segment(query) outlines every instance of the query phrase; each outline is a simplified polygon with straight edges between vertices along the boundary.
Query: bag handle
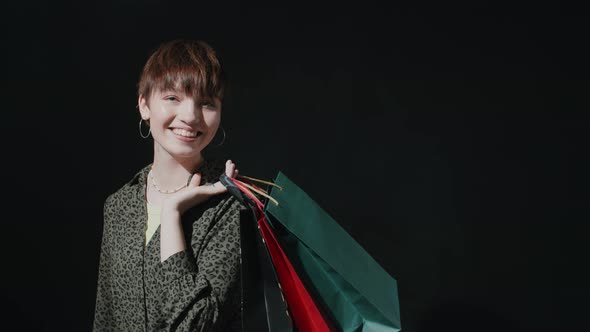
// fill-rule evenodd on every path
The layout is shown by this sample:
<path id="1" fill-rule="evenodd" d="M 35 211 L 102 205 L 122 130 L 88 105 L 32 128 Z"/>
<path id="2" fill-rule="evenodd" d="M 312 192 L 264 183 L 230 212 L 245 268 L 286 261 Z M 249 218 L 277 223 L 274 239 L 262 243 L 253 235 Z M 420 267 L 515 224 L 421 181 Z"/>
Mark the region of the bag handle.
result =
<path id="1" fill-rule="evenodd" d="M 263 189 L 250 182 L 250 183 L 238 180 L 237 178 L 232 178 L 223 173 L 220 177 L 220 182 L 227 187 L 231 194 L 235 196 L 243 203 L 246 204 L 245 201 L 252 206 L 257 205 L 261 205 L 263 210 L 264 205 L 254 194 L 254 192 L 268 199 L 278 206 L 279 204 L 277 200 L 273 198 Z M 245 176 L 237 176 L 240 178 L 246 179 L 270 185 L 275 187 L 282 191 L 284 189 L 274 183 Z"/>

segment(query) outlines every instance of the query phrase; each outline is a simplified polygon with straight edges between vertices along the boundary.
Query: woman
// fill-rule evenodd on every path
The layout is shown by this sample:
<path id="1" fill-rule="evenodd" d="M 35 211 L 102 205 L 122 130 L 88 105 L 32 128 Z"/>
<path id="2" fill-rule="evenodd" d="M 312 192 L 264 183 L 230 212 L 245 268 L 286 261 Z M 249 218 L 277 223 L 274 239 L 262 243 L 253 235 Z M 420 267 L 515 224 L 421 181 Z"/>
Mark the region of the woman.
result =
<path id="1" fill-rule="evenodd" d="M 141 116 L 139 133 L 145 138 L 152 135 L 154 143 L 153 162 L 140 170 L 131 180 L 106 199 L 104 206 L 104 225 L 101 249 L 96 304 L 93 331 L 225 331 L 240 330 L 240 241 L 239 226 L 241 205 L 218 180 L 222 172 L 234 178 L 238 172 L 234 163 L 204 158 L 202 151 L 213 139 L 220 125 L 225 76 L 219 60 L 211 47 L 202 41 L 175 40 L 161 45 L 150 57 L 145 65 L 138 84 L 138 108 Z"/>

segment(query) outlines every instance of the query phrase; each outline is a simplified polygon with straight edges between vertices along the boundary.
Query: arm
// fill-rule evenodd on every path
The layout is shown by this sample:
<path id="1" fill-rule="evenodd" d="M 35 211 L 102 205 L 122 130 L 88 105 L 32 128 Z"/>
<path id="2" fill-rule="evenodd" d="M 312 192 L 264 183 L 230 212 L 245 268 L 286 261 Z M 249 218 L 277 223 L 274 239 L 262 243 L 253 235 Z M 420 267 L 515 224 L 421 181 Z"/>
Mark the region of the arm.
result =
<path id="1" fill-rule="evenodd" d="M 162 263 L 163 277 L 161 281 L 166 319 L 166 331 L 218 331 L 226 320 L 224 307 L 231 295 L 231 290 L 239 280 L 240 255 L 239 228 L 239 211 L 241 204 L 235 198 L 231 197 L 216 209 L 208 210 L 203 214 L 203 218 L 213 218 L 212 226 L 205 240 L 193 257 L 193 250 L 184 249 L 171 254 Z M 166 221 L 180 225 L 179 214 L 169 213 Z M 182 227 L 180 232 L 172 237 L 178 236 L 183 240 Z"/>
<path id="2" fill-rule="evenodd" d="M 160 220 L 160 232 L 161 230 L 160 239 L 161 243 L 160 252 L 160 261 L 163 262 L 168 258 L 174 254 L 185 250 L 187 246 L 185 241 L 184 234 L 181 223 L 181 214 L 177 209 L 166 207 L 161 211 Z"/>
<path id="3" fill-rule="evenodd" d="M 111 196 L 105 200 L 103 211 L 103 230 L 99 263 L 95 309 L 93 325 L 93 331 L 109 331 L 115 329 L 114 322 L 114 313 L 112 305 L 112 281 L 110 277 L 112 258 L 111 254 L 112 248 L 110 243 L 111 235 L 110 227 L 111 223 Z"/>
<path id="4" fill-rule="evenodd" d="M 201 176 L 197 173 L 192 178 L 186 190 L 172 195 L 164 201 L 160 218 L 161 221 L 160 230 L 161 245 L 160 250 L 160 261 L 164 262 L 167 258 L 176 253 L 186 250 L 186 244 L 181 224 L 181 217 L 184 212 L 193 206 L 200 204 L 208 199 L 212 196 L 227 192 L 225 186 L 219 181 L 210 186 L 200 186 Z M 237 176 L 238 172 L 234 163 L 230 159 L 226 163 L 225 173 L 231 177 Z"/>

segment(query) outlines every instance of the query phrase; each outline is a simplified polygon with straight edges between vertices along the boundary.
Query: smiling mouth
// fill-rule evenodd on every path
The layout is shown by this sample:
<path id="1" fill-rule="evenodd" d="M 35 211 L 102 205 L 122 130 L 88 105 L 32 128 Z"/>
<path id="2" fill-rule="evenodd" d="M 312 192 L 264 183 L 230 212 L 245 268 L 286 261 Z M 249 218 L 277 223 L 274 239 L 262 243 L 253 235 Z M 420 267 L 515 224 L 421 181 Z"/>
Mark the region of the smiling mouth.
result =
<path id="1" fill-rule="evenodd" d="M 188 131 L 183 129 L 173 128 L 172 127 L 172 132 L 177 135 L 180 136 L 188 138 L 195 138 L 201 136 L 203 133 L 199 131 Z"/>

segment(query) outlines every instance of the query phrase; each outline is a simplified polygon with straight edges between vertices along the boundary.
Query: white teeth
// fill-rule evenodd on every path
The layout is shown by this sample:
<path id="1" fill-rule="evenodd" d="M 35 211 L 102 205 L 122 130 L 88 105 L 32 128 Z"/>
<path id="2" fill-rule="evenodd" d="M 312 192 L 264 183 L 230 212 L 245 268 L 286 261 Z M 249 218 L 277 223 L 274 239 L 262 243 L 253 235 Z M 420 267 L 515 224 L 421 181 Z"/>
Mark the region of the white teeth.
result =
<path id="1" fill-rule="evenodd" d="M 173 131 L 175 133 L 182 136 L 187 137 L 195 137 L 197 136 L 197 132 L 192 132 L 182 129 L 174 128 Z"/>

